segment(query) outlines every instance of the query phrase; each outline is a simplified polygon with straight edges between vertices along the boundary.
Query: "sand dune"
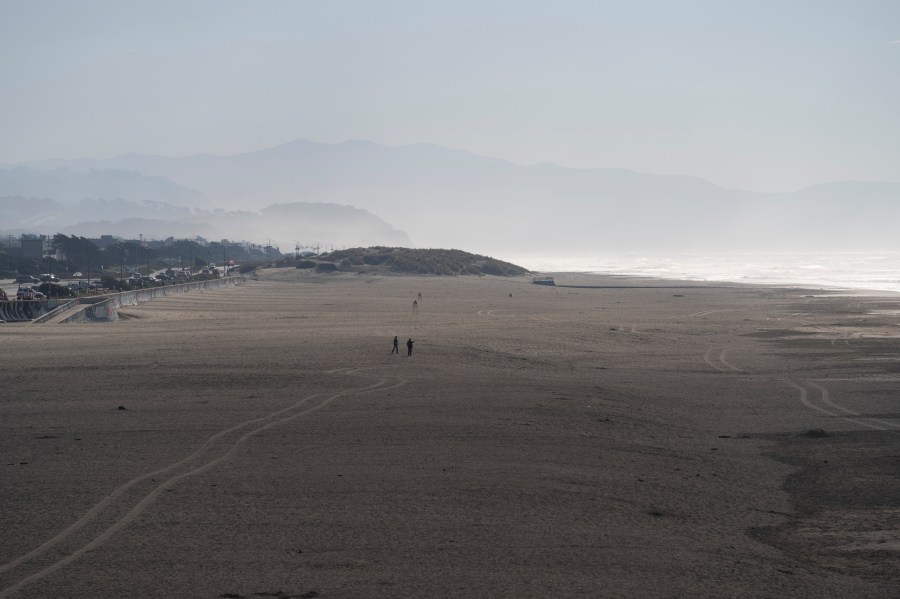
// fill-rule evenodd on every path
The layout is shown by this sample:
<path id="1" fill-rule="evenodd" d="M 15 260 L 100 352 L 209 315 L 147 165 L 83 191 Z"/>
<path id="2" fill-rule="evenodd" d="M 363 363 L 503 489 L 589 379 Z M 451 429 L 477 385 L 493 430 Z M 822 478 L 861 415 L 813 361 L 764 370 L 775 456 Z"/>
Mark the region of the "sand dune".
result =
<path id="1" fill-rule="evenodd" d="M 531 285 L 528 279 L 312 276 L 286 269 L 266 271 L 239 288 L 185 294 L 123 309 L 117 324 L 2 326 L 0 468 L 0 593 L 4 597 L 680 597 L 896 597 L 900 510 L 897 457 L 900 425 L 897 298 L 823 294 L 798 289 L 686 284 L 641 289 L 646 281 L 557 275 L 558 288 Z M 413 356 L 390 354 L 393 335 L 416 340 Z"/>

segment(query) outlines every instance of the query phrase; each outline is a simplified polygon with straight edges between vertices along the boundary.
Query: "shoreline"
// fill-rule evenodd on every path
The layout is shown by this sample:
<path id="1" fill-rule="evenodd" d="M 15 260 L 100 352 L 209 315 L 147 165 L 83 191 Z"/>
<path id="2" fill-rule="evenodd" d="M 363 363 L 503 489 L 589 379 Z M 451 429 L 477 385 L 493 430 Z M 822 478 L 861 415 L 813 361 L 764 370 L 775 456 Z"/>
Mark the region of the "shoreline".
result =
<path id="1" fill-rule="evenodd" d="M 645 276 L 694 281 L 733 281 L 740 284 L 764 285 L 794 285 L 817 288 L 830 288 L 869 289 L 900 292 L 900 251 L 878 252 L 787 252 L 718 254 L 705 252 L 694 252 L 669 254 L 648 252 L 619 254 L 567 255 L 563 256 L 522 254 L 503 257 L 538 271 L 577 272 L 632 276 Z"/>
<path id="2" fill-rule="evenodd" d="M 572 278 L 583 277 L 589 278 L 596 277 L 615 281 L 619 280 L 641 282 L 640 281 L 666 283 L 659 288 L 688 288 L 702 286 L 713 288 L 745 288 L 749 287 L 799 289 L 826 293 L 857 296 L 862 297 L 900 297 L 900 290 L 842 286 L 821 285 L 809 283 L 792 282 L 751 282 L 730 280 L 677 278 L 589 271 L 540 271 L 536 274 L 543 276 L 564 276 Z M 642 286 L 635 284 L 634 288 L 651 288 L 651 285 Z M 615 285 L 609 285 L 608 288 L 615 288 Z"/>

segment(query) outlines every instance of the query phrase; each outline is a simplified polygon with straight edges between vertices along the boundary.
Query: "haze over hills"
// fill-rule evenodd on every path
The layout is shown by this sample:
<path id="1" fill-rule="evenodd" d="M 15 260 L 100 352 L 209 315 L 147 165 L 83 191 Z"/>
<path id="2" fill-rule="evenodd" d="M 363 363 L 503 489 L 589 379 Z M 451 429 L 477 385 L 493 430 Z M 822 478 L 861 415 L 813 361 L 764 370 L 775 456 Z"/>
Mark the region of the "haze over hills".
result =
<path id="1" fill-rule="evenodd" d="M 40 233 L 45 234 L 59 233 L 89 237 L 111 234 L 128 238 L 138 238 L 139 234 L 147 238 L 192 238 L 198 236 L 214 240 L 225 238 L 250 241 L 278 240 L 285 245 L 293 246 L 294 242 L 320 242 L 337 246 L 358 244 L 373 245 L 384 244 L 406 246 L 413 245 L 408 236 L 369 212 L 350 206 L 309 202 L 274 204 L 259 210 L 228 211 L 176 206 L 164 202 L 84 199 L 75 203 L 64 203 L 49 199 L 9 196 L 0 198 L 0 234 Z"/>
<path id="2" fill-rule="evenodd" d="M 699 178 L 649 174 L 617 169 L 574 169 L 545 164 L 527 166 L 427 144 L 390 147 L 360 140 L 328 145 L 300 140 L 267 149 L 230 156 L 201 155 L 170 157 L 129 154 L 110 159 L 54 160 L 25 164 L 32 180 L 59 178 L 61 168 L 93 178 L 128 171 L 132 178 L 115 175 L 122 186 L 117 198 L 138 199 L 136 184 L 152 179 L 159 191 L 158 201 L 211 214 L 210 209 L 277 215 L 286 242 L 305 238 L 311 229 L 291 215 L 263 207 L 286 203 L 313 202 L 351 206 L 374 213 L 392 231 L 391 225 L 409 233 L 412 243 L 421 246 L 464 248 L 490 252 L 698 250 L 708 251 L 885 249 L 894 246 L 892 225 L 900 215 L 900 184 L 881 182 L 844 182 L 817 184 L 792 193 L 770 194 L 726 189 Z M 0 196 L 9 194 L 4 173 L 0 170 Z M 230 220 L 252 228 L 255 218 Z M 221 226 L 230 219 L 210 219 L 210 225 Z M 347 240 L 347 244 L 363 245 L 363 240 Z"/>
<path id="3" fill-rule="evenodd" d="M 201 192 L 182 186 L 163 176 L 149 176 L 134 169 L 112 169 L 98 165 L 87 169 L 76 169 L 61 165 L 50 170 L 24 167 L 0 167 L 0 196 L 16 196 L 49 199 L 64 203 L 71 203 L 86 199 L 114 199 L 127 196 L 129 200 L 139 202 L 149 201 L 153 202 L 160 201 L 182 206 L 203 205 L 207 200 Z"/>

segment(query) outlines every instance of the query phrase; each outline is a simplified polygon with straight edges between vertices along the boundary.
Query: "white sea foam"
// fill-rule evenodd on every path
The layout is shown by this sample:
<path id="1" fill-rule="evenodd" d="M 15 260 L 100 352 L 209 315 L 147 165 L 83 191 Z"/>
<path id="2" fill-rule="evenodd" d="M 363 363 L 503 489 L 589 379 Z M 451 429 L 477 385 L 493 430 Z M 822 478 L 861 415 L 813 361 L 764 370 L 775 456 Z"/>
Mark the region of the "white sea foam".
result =
<path id="1" fill-rule="evenodd" d="M 533 270 L 544 272 L 582 272 L 701 281 L 726 281 L 744 283 L 758 283 L 820 287 L 900 291 L 900 252 L 877 253 L 751 254 L 675 254 L 664 256 L 650 254 L 640 255 L 531 255 L 505 256 L 501 258 Z"/>

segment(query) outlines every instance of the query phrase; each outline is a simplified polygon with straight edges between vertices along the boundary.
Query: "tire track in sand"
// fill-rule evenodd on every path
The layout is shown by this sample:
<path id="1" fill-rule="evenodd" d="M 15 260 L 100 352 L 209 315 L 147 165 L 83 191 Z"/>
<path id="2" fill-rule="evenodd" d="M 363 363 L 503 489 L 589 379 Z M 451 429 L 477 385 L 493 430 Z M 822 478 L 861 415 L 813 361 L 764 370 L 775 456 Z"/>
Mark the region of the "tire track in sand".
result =
<path id="1" fill-rule="evenodd" d="M 0 566 L 0 573 L 10 570 L 22 563 L 40 555 L 67 538 L 88 524 L 116 499 L 138 484 L 148 479 L 168 473 L 199 457 L 217 440 L 248 425 L 267 420 L 282 413 L 296 408 L 317 397 L 319 393 L 309 395 L 291 406 L 259 418 L 249 420 L 222 431 L 210 437 L 198 450 L 179 461 L 157 470 L 136 477 L 121 485 L 90 509 L 87 513 L 61 532 L 35 549 L 20 557 Z"/>
<path id="2" fill-rule="evenodd" d="M 835 418 L 841 419 L 854 424 L 877 430 L 891 430 L 900 429 L 900 424 L 895 423 L 875 418 L 870 418 L 836 404 L 831 400 L 829 391 L 821 385 L 810 381 L 799 382 L 784 378 L 784 382 L 797 389 L 800 393 L 800 401 L 809 408 Z M 809 390 L 805 385 L 819 391 L 818 401 L 811 400 Z"/>
<path id="3" fill-rule="evenodd" d="M 726 361 L 727 348 L 711 348 L 706 351 L 704 358 L 705 362 L 713 368 L 721 372 L 744 372 L 743 369 L 739 368 L 727 360 Z M 713 360 L 713 354 L 718 351 L 718 355 Z"/>
<path id="4" fill-rule="evenodd" d="M 835 403 L 831 398 L 829 390 L 822 385 L 812 381 L 804 381 L 800 383 L 790 379 L 780 379 L 799 391 L 801 403 L 812 410 L 859 425 L 876 430 L 900 430 L 900 423 L 865 416 Z M 705 353 L 704 360 L 711 367 L 721 372 L 745 372 L 726 359 L 728 348 L 710 348 Z M 803 385 L 807 385 L 818 392 L 818 401 L 810 400 L 810 389 Z M 718 356 L 713 357 L 718 350 Z"/>
<path id="5" fill-rule="evenodd" d="M 839 337 L 830 339 L 830 344 L 834 346 L 839 342 L 843 342 L 844 346 L 849 346 L 849 340 L 852 338 L 858 338 L 862 336 L 862 332 L 856 333 L 852 333 L 840 330 L 834 327 L 816 324 L 805 320 L 799 319 L 798 321 L 803 325 L 816 330 L 829 334 L 835 334 Z"/>
<path id="6" fill-rule="evenodd" d="M 691 318 L 704 317 L 716 313 L 738 311 L 738 309 L 711 309 L 684 315 L 678 315 L 672 316 L 669 318 Z"/>
<path id="7" fill-rule="evenodd" d="M 134 478 L 118 487 L 67 528 L 38 547 L 20 557 L 0 566 L 0 573 L 6 572 L 30 561 L 55 547 L 101 516 L 103 511 L 109 507 L 128 490 L 149 478 L 169 473 L 201 456 L 218 440 L 229 434 L 253 424 L 270 421 L 247 432 L 232 443 L 225 453 L 187 471 L 173 476 L 160 483 L 135 504 L 127 513 L 116 520 L 98 535 L 72 552 L 42 569 L 28 575 L 12 585 L 0 590 L 0 597 L 5 597 L 20 590 L 26 585 L 58 570 L 77 559 L 85 553 L 99 547 L 120 530 L 133 521 L 162 493 L 184 479 L 202 473 L 231 457 L 242 444 L 255 435 L 275 426 L 285 423 L 323 408 L 341 397 L 365 394 L 376 391 L 392 389 L 405 385 L 408 380 L 398 376 L 398 382 L 386 387 L 389 378 L 382 378 L 372 385 L 333 393 L 315 405 L 299 412 L 290 413 L 322 394 L 318 393 L 309 395 L 292 405 L 264 416 L 248 420 L 213 435 L 194 453 L 166 467 Z M 327 371 L 327 374 L 345 373 L 350 375 L 358 373 L 361 369 L 343 368 Z"/>

